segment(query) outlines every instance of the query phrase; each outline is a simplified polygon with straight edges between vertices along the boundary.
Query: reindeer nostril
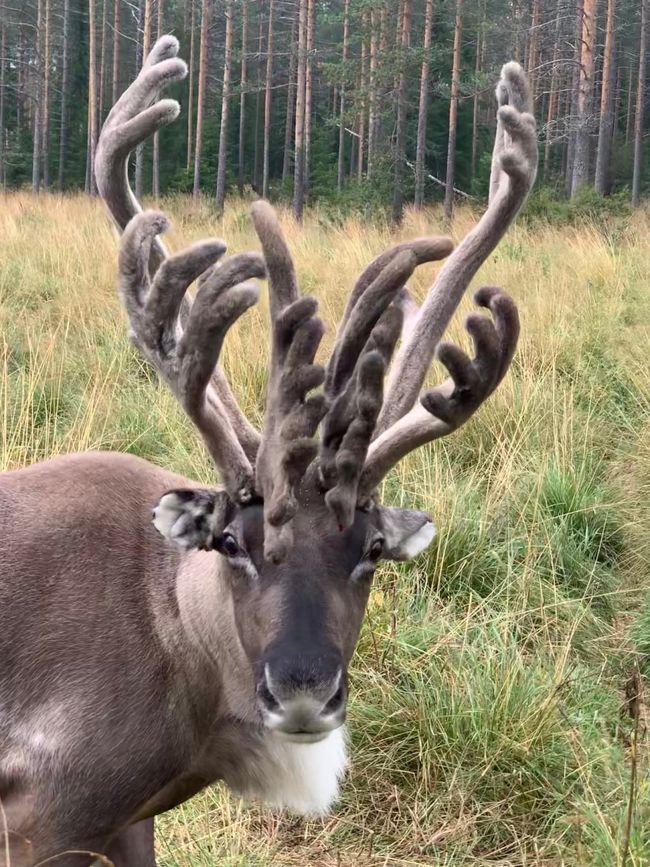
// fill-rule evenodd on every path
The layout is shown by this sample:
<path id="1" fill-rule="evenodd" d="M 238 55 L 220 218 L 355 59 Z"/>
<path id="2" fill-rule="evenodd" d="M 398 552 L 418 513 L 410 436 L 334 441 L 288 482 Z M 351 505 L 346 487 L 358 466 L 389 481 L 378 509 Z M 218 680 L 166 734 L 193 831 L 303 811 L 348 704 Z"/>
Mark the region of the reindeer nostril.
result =
<path id="1" fill-rule="evenodd" d="M 281 706 L 269 688 L 266 682 L 264 682 L 258 686 L 258 697 L 267 710 L 274 711 L 278 710 Z"/>
<path id="2" fill-rule="evenodd" d="M 337 690 L 324 707 L 324 713 L 333 713 L 339 709 L 342 705 L 344 700 L 344 689 L 342 684 Z"/>

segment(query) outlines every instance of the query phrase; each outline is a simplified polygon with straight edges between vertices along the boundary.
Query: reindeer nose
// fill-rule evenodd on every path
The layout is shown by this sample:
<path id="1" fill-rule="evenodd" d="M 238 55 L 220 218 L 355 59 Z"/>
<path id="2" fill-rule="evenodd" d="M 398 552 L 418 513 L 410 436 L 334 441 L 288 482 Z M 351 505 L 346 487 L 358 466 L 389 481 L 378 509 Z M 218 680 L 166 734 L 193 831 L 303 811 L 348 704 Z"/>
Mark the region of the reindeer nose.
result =
<path id="1" fill-rule="evenodd" d="M 343 723 L 345 718 L 346 690 L 344 672 L 342 666 L 337 666 L 334 672 L 319 678 L 315 667 L 310 667 L 311 676 L 299 677 L 295 671 L 282 678 L 274 676 L 272 667 L 267 663 L 257 687 L 258 704 L 266 727 L 290 739 L 309 741 L 318 740 Z"/>

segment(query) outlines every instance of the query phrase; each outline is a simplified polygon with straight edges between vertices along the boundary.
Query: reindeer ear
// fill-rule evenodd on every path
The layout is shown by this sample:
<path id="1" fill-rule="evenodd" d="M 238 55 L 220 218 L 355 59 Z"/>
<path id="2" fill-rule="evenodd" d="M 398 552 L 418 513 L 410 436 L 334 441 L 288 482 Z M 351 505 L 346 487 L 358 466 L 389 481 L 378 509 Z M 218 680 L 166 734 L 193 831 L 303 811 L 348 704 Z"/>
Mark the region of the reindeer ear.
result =
<path id="1" fill-rule="evenodd" d="M 428 515 L 423 512 L 384 507 L 378 508 L 379 527 L 385 538 L 384 559 L 399 561 L 407 561 L 419 555 L 429 546 L 436 534 L 436 529 Z"/>
<path id="2" fill-rule="evenodd" d="M 235 507 L 225 491 L 178 489 L 164 494 L 153 511 L 153 524 L 160 534 L 167 540 L 184 550 L 198 549 L 203 550 L 214 550 L 216 540 L 221 534 L 228 521 L 229 512 Z"/>

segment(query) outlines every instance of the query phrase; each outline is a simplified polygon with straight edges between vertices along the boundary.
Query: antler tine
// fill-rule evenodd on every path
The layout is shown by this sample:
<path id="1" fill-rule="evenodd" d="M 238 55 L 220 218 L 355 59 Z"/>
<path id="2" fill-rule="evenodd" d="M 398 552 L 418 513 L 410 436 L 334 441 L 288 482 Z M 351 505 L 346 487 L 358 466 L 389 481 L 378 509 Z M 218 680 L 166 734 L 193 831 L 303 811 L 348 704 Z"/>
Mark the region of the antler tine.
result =
<path id="1" fill-rule="evenodd" d="M 325 386 L 328 397 L 332 398 L 339 394 L 353 375 L 358 359 L 373 329 L 384 311 L 395 298 L 415 269 L 418 263 L 416 253 L 406 246 L 391 257 L 359 297 L 339 335 L 327 367 Z"/>
<path id="2" fill-rule="evenodd" d="M 188 72 L 185 63 L 177 57 L 178 42 L 173 36 L 164 36 L 155 43 L 136 79 L 115 103 L 104 124 L 98 142 L 94 168 L 98 190 L 118 228 L 123 231 L 133 216 L 143 212 L 129 185 L 127 169 L 129 154 L 137 146 L 158 130 L 176 119 L 180 111 L 179 103 L 169 99 L 157 100 L 160 94 L 170 83 L 183 79 Z M 216 415 L 227 417 L 231 426 L 250 460 L 254 461 L 260 437 L 239 408 L 225 377 L 220 370 L 215 369 L 211 389 L 206 393 Z M 168 289 L 170 309 L 167 332 L 176 328 L 176 313 L 184 320 L 189 316 L 190 299 L 183 293 L 191 281 L 185 282 L 182 274 L 178 290 L 174 289 L 176 279 L 166 266 L 167 252 L 159 237 L 155 237 L 149 245 L 149 271 L 153 276 L 159 267 L 164 268 L 159 278 L 160 284 Z M 175 258 L 173 268 L 182 268 L 182 262 Z M 177 291 L 181 292 L 178 304 L 173 300 Z M 156 295 L 155 282 L 152 297 Z"/>
<path id="3" fill-rule="evenodd" d="M 143 211 L 129 185 L 127 171 L 128 158 L 131 151 L 157 131 L 175 120 L 180 112 L 180 106 L 175 100 L 167 99 L 156 101 L 162 90 L 172 82 L 181 80 L 187 75 L 187 65 L 177 56 L 179 44 L 173 36 L 164 36 L 156 42 L 136 79 L 124 92 L 113 107 L 104 124 L 97 146 L 94 170 L 98 190 L 119 229 L 123 231 L 132 217 Z M 151 268 L 155 268 L 166 256 L 166 251 L 160 241 L 156 240 L 152 253 Z"/>
<path id="4" fill-rule="evenodd" d="M 477 225 L 456 249 L 442 267 L 422 307 L 409 337 L 400 350 L 390 373 L 386 398 L 377 426 L 378 435 L 384 433 L 412 408 L 422 386 L 437 346 L 467 287 L 481 265 L 503 236 L 523 204 L 534 182 L 537 168 L 537 148 L 535 122 L 530 110 L 530 98 L 526 78 L 519 64 L 512 62 L 503 67 L 497 90 L 499 107 L 490 186 L 491 196 L 488 208 Z"/>
<path id="5" fill-rule="evenodd" d="M 121 240 L 119 263 L 120 290 L 129 319 L 134 341 L 142 353 L 161 374 L 200 432 L 231 496 L 239 502 L 248 502 L 254 493 L 253 469 L 227 416 L 223 413 L 210 382 L 227 330 L 259 298 L 257 285 L 245 281 L 266 276 L 264 261 L 260 254 L 250 253 L 231 257 L 219 268 L 212 267 L 226 249 L 222 241 L 202 242 L 168 259 L 152 280 L 148 271 L 151 249 L 155 238 L 169 227 L 164 214 L 148 211 L 136 215 L 127 226 Z M 201 284 L 182 332 L 176 319 L 186 291 L 195 277 L 211 268 L 208 276 Z"/>
<path id="6" fill-rule="evenodd" d="M 416 256 L 416 266 L 426 263 L 446 258 L 451 252 L 453 248 L 453 242 L 451 238 L 444 236 L 435 236 L 416 239 L 398 244 L 382 252 L 366 267 L 357 280 L 349 297 L 341 323 L 341 331 L 343 330 L 357 304 L 366 291 L 376 280 L 385 268 L 403 251 L 410 251 Z"/>
<path id="7" fill-rule="evenodd" d="M 455 345 L 446 343 L 440 345 L 437 355 L 452 376 L 439 386 L 422 395 L 420 403 L 371 444 L 359 488 L 359 498 L 369 497 L 389 470 L 409 452 L 428 442 L 447 435 L 465 423 L 496 388 L 509 368 L 519 336 L 519 320 L 516 306 L 508 296 L 495 287 L 482 287 L 475 295 L 475 303 L 490 310 L 494 320 L 475 314 L 468 316 L 465 327 L 474 341 L 475 357 L 471 359 Z"/>
<path id="8" fill-rule="evenodd" d="M 294 265 L 274 210 L 267 202 L 260 200 L 252 206 L 252 218 L 264 252 L 269 279 L 272 332 L 272 351 L 264 428 L 256 465 L 257 486 L 264 499 L 265 531 L 265 557 L 275 563 L 283 560 L 292 544 L 291 521 L 297 509 L 295 489 L 318 451 L 314 437 L 326 409 L 324 395 L 307 395 L 324 382 L 324 369 L 313 361 L 325 328 L 316 316 L 317 302 L 311 297 L 299 298 Z"/>
<path id="9" fill-rule="evenodd" d="M 353 523 L 355 507 L 359 502 L 358 487 L 383 399 L 384 377 L 401 332 L 403 316 L 401 305 L 395 301 L 384 311 L 369 338 L 355 370 L 354 376 L 349 378 L 345 387 L 336 398 L 324 419 L 319 456 L 320 483 L 327 489 L 326 503 L 335 516 L 341 529 Z"/>

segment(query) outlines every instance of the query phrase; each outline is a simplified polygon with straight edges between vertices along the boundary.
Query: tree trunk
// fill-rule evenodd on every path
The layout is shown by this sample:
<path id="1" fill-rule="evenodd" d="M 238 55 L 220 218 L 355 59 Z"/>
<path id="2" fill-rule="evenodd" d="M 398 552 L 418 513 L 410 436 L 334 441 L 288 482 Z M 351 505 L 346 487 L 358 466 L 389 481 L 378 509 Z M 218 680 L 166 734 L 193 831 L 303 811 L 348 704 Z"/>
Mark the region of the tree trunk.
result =
<path id="1" fill-rule="evenodd" d="M 4 5 L 0 5 L 0 189 L 4 192 L 6 188 L 5 140 L 5 102 L 6 80 L 6 41 L 7 26 Z"/>
<path id="2" fill-rule="evenodd" d="M 367 85 L 366 76 L 366 67 L 367 55 L 366 42 L 367 20 L 367 12 L 364 10 L 362 20 L 361 66 L 359 87 L 360 93 L 360 102 L 361 106 L 358 125 L 357 179 L 360 183 L 363 179 L 364 161 L 366 141 L 365 142 L 366 134 L 365 124 L 366 114 L 366 89 Z"/>
<path id="3" fill-rule="evenodd" d="M 243 195 L 244 185 L 245 140 L 246 106 L 247 72 L 248 15 L 248 2 L 243 2 L 242 7 L 241 61 L 240 72 L 240 102 L 239 125 L 238 154 L 238 187 L 240 195 Z"/>
<path id="4" fill-rule="evenodd" d="M 69 80 L 69 40 L 70 18 L 70 0 L 64 0 L 63 13 L 62 56 L 62 70 L 61 93 L 59 152 L 58 179 L 58 189 L 63 192 L 65 177 L 65 166 L 67 155 L 68 129 L 68 102 Z M 116 6 L 120 0 L 115 0 Z"/>
<path id="5" fill-rule="evenodd" d="M 547 180 L 550 165 L 551 145 L 552 138 L 551 133 L 552 125 L 556 116 L 559 102 L 559 59 L 561 24 L 562 20 L 561 9 L 562 0 L 557 0 L 555 15 L 556 17 L 554 43 L 552 59 L 551 79 L 546 122 L 546 129 L 544 151 L 543 178 Z"/>
<path id="6" fill-rule="evenodd" d="M 304 172 L 305 176 L 304 183 L 305 192 L 309 192 L 311 173 L 312 113 L 313 91 L 313 58 L 315 38 L 316 14 L 316 0 L 308 0 L 307 15 L 306 60 L 305 83 L 305 100 L 304 143 Z"/>
<path id="7" fill-rule="evenodd" d="M 641 24 L 637 89 L 637 98 L 634 131 L 634 150 L 632 192 L 632 204 L 636 206 L 639 202 L 641 185 L 642 163 L 642 145 L 644 118 L 645 86 L 646 82 L 646 62 L 648 31 L 648 0 L 641 0 Z"/>
<path id="8" fill-rule="evenodd" d="M 226 165 L 227 155 L 231 77 L 232 73 L 233 28 L 233 7 L 232 0 L 226 0 L 225 11 L 225 18 L 226 24 L 221 108 L 218 156 L 215 203 L 218 213 L 223 213 L 225 198 Z"/>
<path id="9" fill-rule="evenodd" d="M 616 63 L 616 81 L 614 99 L 614 104 L 612 120 L 610 144 L 610 150 L 615 135 L 619 128 L 621 115 L 624 68 L 622 64 Z"/>
<path id="10" fill-rule="evenodd" d="M 609 171 L 613 124 L 613 90 L 615 71 L 615 0 L 608 0 L 607 13 L 606 36 L 603 64 L 598 143 L 596 160 L 595 183 L 595 189 L 601 195 L 607 195 L 609 184 Z"/>
<path id="11" fill-rule="evenodd" d="M 377 81 L 378 59 L 378 45 L 379 37 L 378 28 L 379 12 L 375 9 L 370 9 L 370 63 L 368 97 L 369 108 L 368 113 L 367 158 L 367 168 L 366 175 L 368 180 L 372 178 L 376 149 L 377 123 Z"/>
<path id="12" fill-rule="evenodd" d="M 340 193 L 343 187 L 345 162 L 344 158 L 345 142 L 345 121 L 346 99 L 346 82 L 348 54 L 349 26 L 349 0 L 345 0 L 344 5 L 343 32 L 342 61 L 343 59 L 344 77 L 341 85 L 339 107 L 339 132 L 338 151 L 337 174 L 337 189 Z"/>
<path id="13" fill-rule="evenodd" d="M 96 69 L 96 25 L 95 0 L 89 0 L 88 4 L 89 12 L 89 105 L 88 128 L 88 183 L 90 195 L 96 195 L 94 167 L 95 152 L 97 140 L 97 92 Z"/>
<path id="14" fill-rule="evenodd" d="M 633 84 L 634 76 L 632 63 L 630 63 L 628 81 L 627 104 L 626 118 L 625 135 L 625 146 L 629 145 L 631 136 L 633 112 L 632 108 L 634 100 L 633 93 Z"/>
<path id="15" fill-rule="evenodd" d="M 191 7 L 189 22 L 190 36 L 190 48 L 188 76 L 188 94 L 187 117 L 187 147 L 186 170 L 189 175 L 192 163 L 193 137 L 193 115 L 194 93 L 195 50 L 195 20 L 196 0 L 188 0 Z"/>
<path id="16" fill-rule="evenodd" d="M 528 78 L 531 96 L 534 102 L 537 89 L 537 69 L 539 57 L 540 15 L 540 0 L 532 0 L 532 5 L 530 35 L 527 64 Z"/>
<path id="17" fill-rule="evenodd" d="M 304 206 L 305 154 L 304 147 L 305 107 L 307 11 L 307 0 L 298 0 L 299 17 L 298 30 L 297 90 L 296 97 L 295 142 L 294 188 L 293 193 L 293 212 L 296 220 L 302 221 Z"/>
<path id="18" fill-rule="evenodd" d="M 41 170 L 41 138 L 42 60 L 42 0 L 38 0 L 37 7 L 36 27 L 34 35 L 36 49 L 35 53 L 36 69 L 36 81 L 33 120 L 33 141 L 32 164 L 32 190 L 35 194 L 40 192 Z"/>
<path id="19" fill-rule="evenodd" d="M 45 0 L 44 23 L 43 81 L 42 122 L 42 151 L 43 173 L 43 188 L 48 192 L 50 185 L 49 156 L 50 121 L 50 84 L 51 80 L 50 69 L 50 56 L 51 4 L 50 0 Z"/>
<path id="20" fill-rule="evenodd" d="M 112 87 L 112 104 L 116 103 L 119 93 L 120 71 L 121 23 L 121 6 L 122 0 L 114 0 L 113 49 Z"/>
<path id="21" fill-rule="evenodd" d="M 263 161 L 260 155 L 261 150 L 260 145 L 260 130 L 263 125 L 260 119 L 263 108 L 261 99 L 262 85 L 262 59 L 264 52 L 264 35 L 263 20 L 264 0 L 259 0 L 258 5 L 258 36 L 257 41 L 258 45 L 256 65 L 256 88 L 255 111 L 254 142 L 253 169 L 253 187 L 255 191 L 259 191 L 261 186 L 261 175 L 260 166 Z"/>
<path id="22" fill-rule="evenodd" d="M 401 58 L 397 97 L 397 120 L 394 168 L 392 215 L 392 224 L 400 225 L 403 218 L 403 208 L 404 196 L 403 191 L 404 179 L 404 169 L 406 157 L 406 123 L 407 115 L 406 92 L 406 67 L 407 55 L 410 44 L 412 13 L 412 0 L 404 0 L 402 14 L 400 54 Z"/>
<path id="23" fill-rule="evenodd" d="M 202 150 L 204 105 L 205 96 L 209 17 L 209 0 L 201 0 L 201 22 L 197 101 L 196 124 L 196 133 L 194 161 L 193 200 L 197 201 L 200 191 L 200 170 Z"/>
<path id="24" fill-rule="evenodd" d="M 292 136 L 295 120 L 296 82 L 296 65 L 297 61 L 296 42 L 297 16 L 294 14 L 291 31 L 291 44 L 289 50 L 289 66 L 287 100 L 287 112 L 286 117 L 282 175 L 282 183 L 286 183 L 290 173 L 290 156 L 291 152 Z"/>
<path id="25" fill-rule="evenodd" d="M 98 107 L 99 123 L 102 123 L 104 115 L 105 91 L 105 69 L 107 49 L 106 50 L 107 27 L 107 10 L 108 0 L 103 0 L 102 5 L 101 38 L 99 73 L 99 86 Z"/>
<path id="26" fill-rule="evenodd" d="M 418 117 L 415 180 L 415 192 L 414 201 L 416 208 L 421 208 L 424 202 L 425 180 L 426 140 L 428 113 L 428 95 L 433 14 L 434 6 L 433 0 L 426 0 L 424 29 L 423 52 L 423 59 L 421 68 Z M 479 47 L 477 43 L 477 59 L 478 57 Z"/>
<path id="27" fill-rule="evenodd" d="M 378 84 L 385 79 L 385 66 L 386 60 L 389 56 L 388 39 L 388 5 L 384 2 L 380 8 L 379 17 L 379 48 L 377 60 L 377 80 Z M 385 93 L 377 88 L 374 113 L 375 117 L 374 129 L 372 135 L 373 140 L 374 162 L 376 162 L 376 156 L 383 148 L 385 141 L 385 127 L 383 115 L 383 111 L 385 104 Z M 385 64 L 382 70 L 382 59 Z"/>
<path id="28" fill-rule="evenodd" d="M 446 220 L 450 223 L 453 217 L 454 199 L 454 177 L 458 106 L 460 77 L 461 49 L 463 14 L 463 0 L 456 0 L 456 10 L 454 39 L 450 110 L 449 115 L 449 125 L 445 187 L 444 212 Z"/>
<path id="29" fill-rule="evenodd" d="M 273 34 L 274 0 L 269 0 L 267 43 L 267 58 L 265 84 L 263 147 L 263 173 L 262 194 L 264 198 L 268 198 L 269 178 L 269 167 L 270 145 L 272 98 L 273 63 Z"/>
<path id="30" fill-rule="evenodd" d="M 512 0 L 511 6 L 512 14 L 512 53 L 513 59 L 517 62 L 521 63 L 521 38 L 520 23 L 521 15 L 520 0 Z"/>
<path id="31" fill-rule="evenodd" d="M 151 46 L 153 19 L 153 4 L 154 0 L 145 0 L 144 9 L 143 51 L 142 60 L 143 64 L 150 52 Z"/>
<path id="32" fill-rule="evenodd" d="M 580 82 L 578 94 L 578 120 L 571 192 L 572 198 L 584 186 L 589 182 L 591 117 L 591 110 L 594 75 L 594 53 L 596 30 L 596 22 L 595 18 L 597 4 L 596 0 L 584 0 L 583 11 L 582 45 L 580 71 Z"/>
<path id="33" fill-rule="evenodd" d="M 582 48 L 583 20 L 583 8 L 584 0 L 576 0 L 575 41 L 574 62 L 572 67 L 573 71 L 571 83 L 571 99 L 569 115 L 569 137 L 567 151 L 565 178 L 565 191 L 567 195 L 571 195 L 577 134 L 578 96 L 580 84 Z"/>
<path id="34" fill-rule="evenodd" d="M 19 132 L 23 129 L 24 113 L 25 85 L 24 87 L 25 79 L 24 46 L 25 42 L 24 37 L 24 29 L 22 25 L 18 23 L 17 52 L 17 73 L 16 96 L 16 128 Z"/>
<path id="35" fill-rule="evenodd" d="M 476 176 L 478 157 L 478 143 L 479 113 L 480 93 L 478 85 L 479 78 L 482 68 L 482 63 L 485 46 L 484 21 L 484 7 L 481 10 L 481 16 L 477 32 L 475 66 L 475 73 L 473 106 L 472 129 L 471 168 L 471 177 L 473 181 Z"/>
<path id="36" fill-rule="evenodd" d="M 152 177 L 152 194 L 157 200 L 160 196 L 160 155 L 159 132 L 155 132 L 153 140 Z M 157 40 L 163 35 L 164 12 L 164 0 L 157 0 L 158 5 L 157 12 L 157 24 L 156 28 Z"/>
<path id="37" fill-rule="evenodd" d="M 151 39 L 152 0 L 140 0 L 139 5 L 138 38 L 136 46 L 136 69 L 140 70 L 149 52 Z M 142 200 L 143 190 L 144 160 L 145 144 L 141 143 L 136 149 L 135 182 L 135 195 L 138 200 Z"/>

